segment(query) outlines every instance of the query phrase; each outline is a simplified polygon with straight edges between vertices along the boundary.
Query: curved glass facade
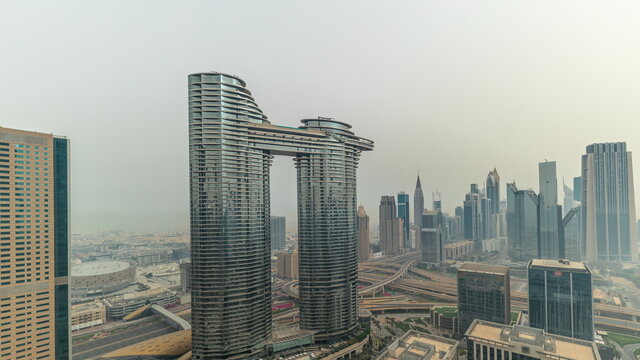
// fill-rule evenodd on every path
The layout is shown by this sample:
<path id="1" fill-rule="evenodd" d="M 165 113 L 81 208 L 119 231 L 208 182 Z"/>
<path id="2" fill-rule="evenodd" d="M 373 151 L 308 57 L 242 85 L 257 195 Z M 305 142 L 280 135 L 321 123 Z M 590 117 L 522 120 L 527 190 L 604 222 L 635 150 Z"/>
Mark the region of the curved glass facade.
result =
<path id="1" fill-rule="evenodd" d="M 295 159 L 298 178 L 298 206 L 299 262 L 300 328 L 319 331 L 315 336 L 316 341 L 328 340 L 347 334 L 357 326 L 358 315 L 357 310 L 357 261 L 356 176 L 356 168 L 360 151 L 356 145 L 346 140 L 354 134 L 345 129 L 336 129 L 335 123 L 328 121 L 308 121 L 302 128 L 325 131 L 332 135 L 336 141 L 327 141 L 323 148 L 312 154 L 300 154 Z"/>
<path id="2" fill-rule="evenodd" d="M 244 82 L 237 77 L 218 73 L 202 73 L 189 75 L 189 142 L 191 198 L 193 359 L 232 359 L 260 357 L 271 334 L 270 237 L 269 168 L 273 155 L 294 156 L 298 174 L 301 327 L 318 331 L 317 339 L 329 339 L 349 333 L 357 324 L 356 282 L 357 278 L 356 167 L 360 151 L 373 149 L 373 142 L 354 136 L 348 124 L 324 118 L 303 121 L 299 129 L 271 125 L 254 101 Z"/>
<path id="3" fill-rule="evenodd" d="M 269 166 L 272 158 L 267 152 L 254 149 L 246 139 L 246 122 L 263 123 L 267 121 L 240 79 L 221 74 L 197 74 L 189 76 L 189 152 L 190 160 L 192 275 L 192 335 L 194 359 L 250 358 L 258 356 L 271 334 L 271 314 L 269 206 Z"/>

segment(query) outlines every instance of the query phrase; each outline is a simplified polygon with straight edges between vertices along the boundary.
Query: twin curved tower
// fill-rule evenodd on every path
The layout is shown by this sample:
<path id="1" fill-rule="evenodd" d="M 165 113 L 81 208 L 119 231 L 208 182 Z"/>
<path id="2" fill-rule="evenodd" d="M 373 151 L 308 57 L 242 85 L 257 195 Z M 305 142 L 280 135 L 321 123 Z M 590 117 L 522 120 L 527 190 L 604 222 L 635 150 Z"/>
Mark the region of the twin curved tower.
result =
<path id="1" fill-rule="evenodd" d="M 189 75 L 189 135 L 192 271 L 192 338 L 194 359 L 247 359 L 260 357 L 271 336 L 270 228 L 270 191 L 269 168 L 274 155 L 292 156 L 297 170 L 299 255 L 300 328 L 316 331 L 315 340 L 330 340 L 349 334 L 357 327 L 357 260 L 356 171 L 360 152 L 373 150 L 373 142 L 356 136 L 347 124 L 327 118 L 305 119 L 299 128 L 284 127 L 271 124 L 255 102 L 244 81 L 233 75 L 210 72 Z"/>

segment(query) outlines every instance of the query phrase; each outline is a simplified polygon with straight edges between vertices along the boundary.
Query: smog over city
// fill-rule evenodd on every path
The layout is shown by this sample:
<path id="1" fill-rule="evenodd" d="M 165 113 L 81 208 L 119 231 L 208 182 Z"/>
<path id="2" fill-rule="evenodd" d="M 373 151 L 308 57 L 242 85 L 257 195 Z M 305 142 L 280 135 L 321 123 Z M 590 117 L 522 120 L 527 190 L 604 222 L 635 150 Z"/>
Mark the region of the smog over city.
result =
<path id="1" fill-rule="evenodd" d="M 0 359 L 326 359 L 448 359 L 633 360 L 640 355 L 640 279 L 638 210 L 640 135 L 640 2 L 570 1 L 263 1 L 4 1 L 0 1 L 0 302 L 2 310 Z"/>

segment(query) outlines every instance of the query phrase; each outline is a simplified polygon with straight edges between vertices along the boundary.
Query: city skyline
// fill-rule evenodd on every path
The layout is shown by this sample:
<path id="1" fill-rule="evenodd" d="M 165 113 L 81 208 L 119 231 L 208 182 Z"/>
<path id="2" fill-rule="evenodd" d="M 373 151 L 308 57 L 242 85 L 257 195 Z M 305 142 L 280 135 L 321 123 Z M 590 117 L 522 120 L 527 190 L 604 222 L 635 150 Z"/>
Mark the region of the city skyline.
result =
<path id="1" fill-rule="evenodd" d="M 72 151 L 71 231 L 81 233 L 115 229 L 142 231 L 188 228 L 187 165 L 184 92 L 184 74 L 213 69 L 235 73 L 257 85 L 253 92 L 264 111 L 283 125 L 295 126 L 311 112 L 344 120 L 378 143 L 378 150 L 360 169 L 359 199 L 373 219 L 377 219 L 377 202 L 381 194 L 412 193 L 418 166 L 424 192 L 441 191 L 443 210 L 451 215 L 471 182 L 482 183 L 486 169 L 499 168 L 502 184 L 517 181 L 520 189 L 537 188 L 537 163 L 546 158 L 558 161 L 558 179 L 580 176 L 580 158 L 587 144 L 625 140 L 631 153 L 640 151 L 640 133 L 620 130 L 633 127 L 640 113 L 637 102 L 640 86 L 631 80 L 639 75 L 633 55 L 640 53 L 632 34 L 640 32 L 640 25 L 605 4 L 590 3 L 580 8 L 560 6 L 540 25 L 537 15 L 551 3 L 522 4 L 523 9 L 490 2 L 484 4 L 468 18 L 464 5 L 442 3 L 424 4 L 411 2 L 397 8 L 394 17 L 387 16 L 387 8 L 352 3 L 335 13 L 330 5 L 318 4 L 204 4 L 197 11 L 158 3 L 153 17 L 144 16 L 144 7 L 135 4 L 87 5 L 84 17 L 75 16 L 70 3 L 59 2 L 55 5 L 3 4 L 0 12 L 2 41 L 13 50 L 0 60 L 0 90 L 2 126 L 65 135 L 74 140 Z M 272 212 L 293 219 L 288 223 L 295 227 L 295 185 L 289 159 L 276 159 L 271 177 L 281 185 L 272 192 Z M 546 131 L 546 142 L 563 145 L 541 149 L 527 131 L 515 132 L 518 124 Z M 380 93 L 374 90 L 383 78 L 387 88 L 408 88 L 402 95 Z M 309 19 L 333 19 L 333 27 L 309 28 Z M 466 21 L 443 22 L 437 19 L 462 15 Z M 228 14 L 243 14 L 243 28 L 230 26 L 239 18 Z M 112 175 L 123 173 L 139 175 L 140 180 Z M 182 28 L 171 24 L 188 18 L 189 25 Z M 253 60 L 256 49 L 264 54 L 262 61 Z M 485 146 L 488 139 L 497 139 L 497 147 Z M 337 54 L 328 62 L 320 53 Z M 37 107 L 30 106 L 33 98 L 42 100 Z M 506 26 L 515 27 L 513 32 L 498 31 Z M 203 47 L 197 44 L 214 42 L 217 46 Z M 356 26 L 352 20 L 356 13 L 360 21 Z M 587 126 L 574 126 L 577 118 Z M 335 86 L 337 79 L 349 86 Z M 282 106 L 283 97 L 292 105 Z M 277 72 L 278 81 L 270 81 Z"/>
<path id="2" fill-rule="evenodd" d="M 0 1 L 0 233 L 0 359 L 221 360 L 287 359 L 448 360 L 502 359 L 631 360 L 640 354 L 640 202 L 635 199 L 634 152 L 640 151 L 640 81 L 639 3 L 628 1 L 615 7 L 598 1 L 516 3 L 493 0 L 370 2 L 219 1 L 78 3 L 67 0 L 50 2 Z"/>

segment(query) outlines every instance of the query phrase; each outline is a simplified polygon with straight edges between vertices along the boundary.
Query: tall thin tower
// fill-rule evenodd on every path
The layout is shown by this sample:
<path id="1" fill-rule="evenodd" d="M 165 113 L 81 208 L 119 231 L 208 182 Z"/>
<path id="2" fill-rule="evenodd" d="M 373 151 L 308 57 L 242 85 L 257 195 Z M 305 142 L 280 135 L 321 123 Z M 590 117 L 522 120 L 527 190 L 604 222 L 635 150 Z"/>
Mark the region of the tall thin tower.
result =
<path id="1" fill-rule="evenodd" d="M 403 225 L 403 230 L 402 249 L 411 249 L 410 234 L 410 212 L 409 195 L 404 192 L 397 193 L 398 218 L 402 219 Z"/>
<path id="2" fill-rule="evenodd" d="M 615 143 L 598 143 L 587 146 L 586 154 L 582 156 L 582 171 L 581 196 L 585 252 L 586 260 L 621 262 L 638 261 L 638 253 L 633 174 L 632 155 L 627 149 L 625 141 Z"/>
<path id="3" fill-rule="evenodd" d="M 539 256 L 543 259 L 558 259 L 564 256 L 564 245 L 560 230 L 562 223 L 562 216 L 558 202 L 556 167 L 556 161 L 546 161 L 539 163 L 539 218 L 540 235 L 539 240 Z"/>
<path id="4" fill-rule="evenodd" d="M 369 217 L 364 208 L 364 206 L 360 205 L 357 210 L 358 222 L 358 257 L 360 262 L 365 262 L 369 260 L 370 254 L 370 232 Z"/>
<path id="5" fill-rule="evenodd" d="M 2 275 L 0 286 L 0 307 L 3 319 L 0 328 L 2 338 L 1 359 L 69 359 L 71 355 L 69 297 L 69 174 L 70 166 L 69 159 L 70 147 L 68 139 L 48 134 L 0 127 L 0 201 L 2 230 L 0 247 Z"/>
<path id="6" fill-rule="evenodd" d="M 258 358 L 264 356 L 265 344 L 271 337 L 270 233 L 269 170 L 274 155 L 293 156 L 297 170 L 299 249 L 300 327 L 316 331 L 317 340 L 332 340 L 347 335 L 357 327 L 357 264 L 356 169 L 361 151 L 373 150 L 373 142 L 355 136 L 349 125 L 329 118 L 305 119 L 299 129 L 271 124 L 255 102 L 244 81 L 236 76 L 213 72 L 189 74 L 189 136 L 192 274 L 192 343 L 194 359 L 235 359 Z"/>
<path id="7" fill-rule="evenodd" d="M 419 175 L 418 174 L 416 185 L 414 192 L 413 203 L 414 201 L 414 225 L 417 229 L 421 228 L 422 215 L 424 211 L 424 197 L 421 184 Z"/>
<path id="8" fill-rule="evenodd" d="M 491 214 L 499 214 L 500 210 L 500 177 L 498 173 L 496 167 L 491 171 L 490 171 L 487 177 L 486 184 L 486 192 L 487 198 L 491 200 Z"/>
<path id="9" fill-rule="evenodd" d="M 396 203 L 393 196 L 382 196 L 379 206 L 379 230 L 380 228 L 379 244 L 383 252 L 388 255 L 400 252 L 401 245 L 404 239 L 399 236 L 402 234 L 403 226 L 403 222 L 397 215 Z"/>

